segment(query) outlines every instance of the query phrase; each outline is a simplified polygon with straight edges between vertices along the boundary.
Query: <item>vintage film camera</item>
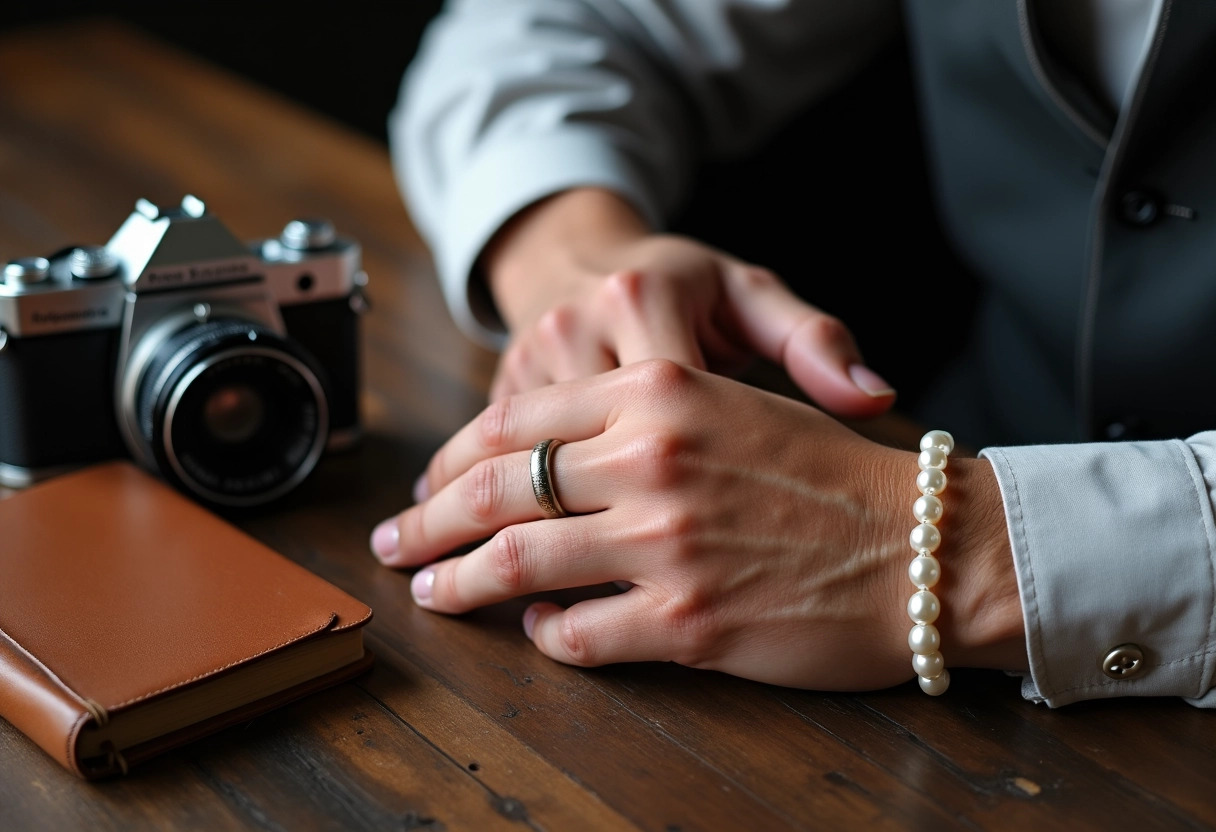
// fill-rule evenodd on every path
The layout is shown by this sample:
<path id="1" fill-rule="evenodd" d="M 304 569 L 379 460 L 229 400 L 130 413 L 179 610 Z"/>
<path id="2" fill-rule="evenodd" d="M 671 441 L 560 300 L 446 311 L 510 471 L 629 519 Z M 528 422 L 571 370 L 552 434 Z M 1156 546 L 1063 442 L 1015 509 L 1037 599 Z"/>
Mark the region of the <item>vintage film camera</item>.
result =
<path id="1" fill-rule="evenodd" d="M 222 507 L 254 506 L 283 496 L 307 477 L 325 450 L 351 444 L 358 436 L 358 318 L 366 306 L 360 246 L 322 220 L 292 220 L 278 238 L 242 243 L 196 197 L 186 196 L 179 207 L 161 208 L 144 199 L 106 245 L 70 247 L 48 258 L 32 257 L 8 262 L 0 288 L 0 484 L 16 488 L 100 460 L 130 456 L 203 502 Z"/>

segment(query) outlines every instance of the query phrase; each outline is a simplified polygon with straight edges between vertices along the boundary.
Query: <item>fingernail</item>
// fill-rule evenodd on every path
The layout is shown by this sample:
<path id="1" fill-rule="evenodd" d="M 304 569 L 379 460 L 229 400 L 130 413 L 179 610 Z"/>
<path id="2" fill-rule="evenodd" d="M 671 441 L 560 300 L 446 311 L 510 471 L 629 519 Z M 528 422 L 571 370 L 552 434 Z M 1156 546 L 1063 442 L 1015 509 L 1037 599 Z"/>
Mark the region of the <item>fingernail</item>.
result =
<path id="1" fill-rule="evenodd" d="M 424 472 L 416 481 L 413 488 L 413 495 L 415 503 L 421 503 L 430 497 L 426 474 Z"/>
<path id="2" fill-rule="evenodd" d="M 871 397 L 880 397 L 894 395 L 896 391 L 887 381 L 867 367 L 861 364 L 853 364 L 848 368 L 848 372 L 853 382 L 858 388 Z"/>
<path id="3" fill-rule="evenodd" d="M 430 606 L 431 599 L 435 577 L 433 569 L 427 568 L 416 573 L 411 582 L 411 592 L 416 602 L 421 606 Z"/>
<path id="4" fill-rule="evenodd" d="M 370 544 L 373 552 L 379 559 L 383 561 L 397 553 L 399 542 L 399 530 L 395 518 L 391 518 L 378 524 L 372 532 Z"/>
<path id="5" fill-rule="evenodd" d="M 538 610 L 534 607 L 529 607 L 525 612 L 523 618 L 523 626 L 525 633 L 529 639 L 531 639 L 535 622 L 538 615 Z"/>

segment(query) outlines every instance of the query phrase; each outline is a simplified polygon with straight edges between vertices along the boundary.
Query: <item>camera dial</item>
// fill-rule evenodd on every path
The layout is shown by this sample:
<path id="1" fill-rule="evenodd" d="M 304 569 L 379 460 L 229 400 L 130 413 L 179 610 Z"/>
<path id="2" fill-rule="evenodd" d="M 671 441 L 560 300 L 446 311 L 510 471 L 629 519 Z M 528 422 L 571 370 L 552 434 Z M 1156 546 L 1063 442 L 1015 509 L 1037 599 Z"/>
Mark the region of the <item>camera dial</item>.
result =
<path id="1" fill-rule="evenodd" d="M 43 282 L 49 279 L 50 273 L 50 263 L 46 258 L 38 257 L 26 257 L 11 261 L 4 266 L 4 282 L 10 286 L 18 289 Z"/>
<path id="2" fill-rule="evenodd" d="M 82 280 L 89 280 L 113 276 L 117 272 L 119 265 L 117 258 L 103 246 L 90 245 L 75 247 L 71 252 L 68 258 L 69 269 L 72 277 Z"/>
<path id="3" fill-rule="evenodd" d="M 288 223 L 284 228 L 280 236 L 280 242 L 282 246 L 297 251 L 307 251 L 323 249 L 334 244 L 336 237 L 335 229 L 330 221 L 322 219 L 295 219 Z"/>

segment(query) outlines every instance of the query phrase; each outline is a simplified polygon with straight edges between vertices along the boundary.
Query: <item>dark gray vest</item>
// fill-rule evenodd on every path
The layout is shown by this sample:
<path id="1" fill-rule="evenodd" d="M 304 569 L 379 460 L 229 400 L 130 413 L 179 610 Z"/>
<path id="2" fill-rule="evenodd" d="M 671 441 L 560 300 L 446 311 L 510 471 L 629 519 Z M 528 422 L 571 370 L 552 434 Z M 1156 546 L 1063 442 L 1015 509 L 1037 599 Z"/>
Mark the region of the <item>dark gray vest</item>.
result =
<path id="1" fill-rule="evenodd" d="M 1116 121 L 1044 47 L 1030 0 L 907 0 L 906 11 L 931 169 L 944 225 L 965 262 L 985 281 L 985 294 L 973 332 L 960 320 L 942 320 L 939 337 L 972 339 L 964 364 L 949 374 L 921 413 L 979 444 L 1073 441 L 1180 436 L 1216 427 L 1216 0 L 1167 0 L 1145 68 L 1123 119 Z"/>

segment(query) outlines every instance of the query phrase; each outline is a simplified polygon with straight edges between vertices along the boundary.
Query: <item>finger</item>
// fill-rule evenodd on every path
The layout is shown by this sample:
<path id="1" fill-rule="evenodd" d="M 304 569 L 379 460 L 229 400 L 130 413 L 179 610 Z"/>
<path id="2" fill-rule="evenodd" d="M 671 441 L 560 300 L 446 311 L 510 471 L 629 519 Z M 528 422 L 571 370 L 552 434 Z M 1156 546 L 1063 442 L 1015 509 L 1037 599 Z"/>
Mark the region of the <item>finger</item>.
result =
<path id="1" fill-rule="evenodd" d="M 539 360 L 534 346 L 525 338 L 511 343 L 500 358 L 490 390 L 489 401 L 496 401 L 511 395 L 545 386 L 553 381 L 543 360 Z"/>
<path id="2" fill-rule="evenodd" d="M 426 608 L 445 613 L 458 613 L 535 592 L 603 584 L 621 576 L 628 567 L 618 549 L 603 545 L 606 538 L 614 537 L 611 529 L 605 529 L 599 514 L 517 524 L 500 530 L 494 537 L 466 555 L 447 559 L 431 564 L 414 576 L 411 587 L 416 603 Z"/>
<path id="3" fill-rule="evenodd" d="M 741 336 L 760 354 L 783 365 L 796 383 L 824 409 L 845 417 L 873 416 L 886 410 L 895 402 L 895 392 L 890 385 L 865 365 L 851 333 L 842 322 L 803 301 L 791 292 L 771 272 L 751 266 L 740 266 L 730 270 L 725 282 L 731 306 L 735 313 Z"/>
<path id="4" fill-rule="evenodd" d="M 505 371 L 500 361 L 490 385 L 487 398 L 489 402 L 496 402 L 521 392 L 521 388 L 517 385 L 511 374 Z"/>
<path id="5" fill-rule="evenodd" d="M 604 290 L 613 310 L 609 338 L 621 366 L 652 358 L 663 358 L 703 370 L 706 366 L 696 335 L 691 313 L 671 289 L 672 283 L 664 281 L 648 280 L 638 271 L 623 271 L 605 278 Z"/>
<path id="6" fill-rule="evenodd" d="M 406 510 L 387 522 L 395 526 L 396 533 L 390 541 L 383 533 L 373 540 L 373 550 L 385 564 L 396 567 L 426 563 L 458 547 L 484 538 L 508 526 L 544 518 L 531 483 L 530 452 L 516 452 L 480 461 L 428 499 Z M 551 486 L 563 508 L 571 514 L 588 514 L 606 509 L 620 488 L 611 478 L 595 477 L 599 454 L 584 447 L 586 443 L 563 444 L 550 448 Z M 588 481 L 594 477 L 597 481 L 594 486 Z"/>
<path id="7" fill-rule="evenodd" d="M 547 311 L 535 324 L 533 340 L 535 360 L 543 364 L 551 381 L 565 381 L 597 374 L 613 369 L 618 365 L 615 356 L 606 349 L 594 327 L 573 307 L 566 305 L 558 305 Z"/>
<path id="8" fill-rule="evenodd" d="M 547 386 L 493 402 L 445 443 L 430 460 L 425 477 L 425 493 L 436 493 L 480 460 L 517 451 L 529 450 L 539 441 L 546 438 L 558 438 L 569 443 L 603 433 L 613 412 L 614 390 L 628 379 L 615 372 Z"/>
<path id="9" fill-rule="evenodd" d="M 669 660 L 673 654 L 673 648 L 663 628 L 659 626 L 652 601 L 642 587 L 635 587 L 622 595 L 585 600 L 565 609 L 547 602 L 534 603 L 524 612 L 524 629 L 540 651 L 554 660 L 577 666 L 594 666 L 620 662 Z"/>
<path id="10" fill-rule="evenodd" d="M 567 381 L 600 374 L 616 368 L 618 363 L 614 355 L 597 342 L 589 342 L 575 350 L 564 351 L 556 356 L 552 370 L 554 381 Z"/>

